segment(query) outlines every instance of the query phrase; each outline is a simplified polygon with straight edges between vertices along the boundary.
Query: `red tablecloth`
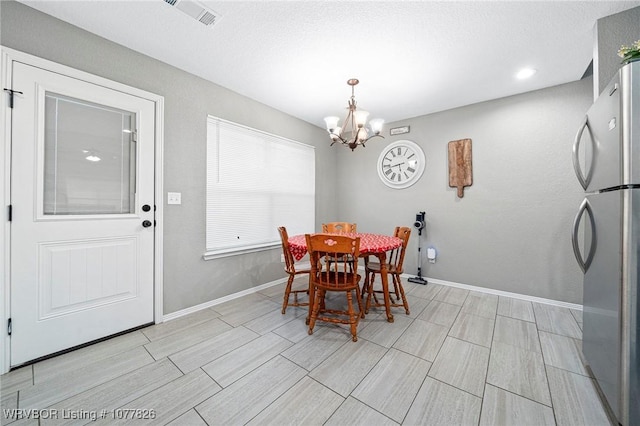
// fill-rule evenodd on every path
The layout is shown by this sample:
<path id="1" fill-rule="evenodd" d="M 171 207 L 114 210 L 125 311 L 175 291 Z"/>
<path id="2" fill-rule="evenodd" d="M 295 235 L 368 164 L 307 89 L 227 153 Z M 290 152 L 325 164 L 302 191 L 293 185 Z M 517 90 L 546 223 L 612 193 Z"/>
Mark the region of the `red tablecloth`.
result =
<path id="1" fill-rule="evenodd" d="M 353 237 L 360 237 L 360 254 L 363 255 L 379 253 L 385 252 L 401 246 L 403 241 L 399 238 L 391 236 L 367 233 L 345 233 L 342 235 L 347 235 Z M 293 236 L 288 239 L 290 249 L 296 261 L 300 260 L 307 253 L 306 240 L 304 233 L 302 234 Z"/>

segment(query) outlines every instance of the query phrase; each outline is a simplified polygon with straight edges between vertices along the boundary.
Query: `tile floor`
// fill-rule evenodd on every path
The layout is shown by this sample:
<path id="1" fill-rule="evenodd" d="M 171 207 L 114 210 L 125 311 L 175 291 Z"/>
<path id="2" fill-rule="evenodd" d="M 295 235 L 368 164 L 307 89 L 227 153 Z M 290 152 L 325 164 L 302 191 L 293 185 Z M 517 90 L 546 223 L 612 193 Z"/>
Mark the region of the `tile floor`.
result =
<path id="1" fill-rule="evenodd" d="M 395 323 L 387 323 L 381 309 L 372 309 L 358 327 L 358 342 L 352 342 L 347 327 L 318 323 L 313 335 L 309 336 L 304 321 L 306 309 L 289 307 L 285 316 L 280 313 L 283 284 L 160 325 L 152 326 L 16 370 L 0 377 L 2 393 L 2 424 L 111 424 L 118 423 L 192 425 L 279 424 L 374 425 L 610 425 L 609 421 L 581 361 L 581 314 L 577 311 L 432 284 L 425 286 L 405 282 L 411 313 L 408 317 L 401 308 L 394 308 Z M 40 419 L 24 418 L 14 421 L 7 410 L 16 408 L 41 410 Z M 332 297 L 326 304 L 337 303 L 343 299 Z M 143 417 L 133 420 L 113 418 L 130 416 Z M 305 286 L 303 276 L 295 284 Z M 107 413 L 93 422 L 92 416 Z"/>

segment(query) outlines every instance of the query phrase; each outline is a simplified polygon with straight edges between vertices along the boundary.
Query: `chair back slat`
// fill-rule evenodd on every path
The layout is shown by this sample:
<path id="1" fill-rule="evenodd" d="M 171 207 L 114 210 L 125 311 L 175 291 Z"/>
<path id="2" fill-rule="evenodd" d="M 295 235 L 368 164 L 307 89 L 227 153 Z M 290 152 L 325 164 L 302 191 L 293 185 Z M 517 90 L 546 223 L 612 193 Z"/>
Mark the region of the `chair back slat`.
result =
<path id="1" fill-rule="evenodd" d="M 391 265 L 396 265 L 399 257 L 400 255 L 400 248 L 395 248 L 388 253 L 388 264 Z M 395 228 L 393 236 L 396 237 L 400 238 L 399 236 L 401 227 L 397 226 Z"/>
<path id="2" fill-rule="evenodd" d="M 357 223 L 341 222 L 330 222 L 328 223 L 322 223 L 322 232 L 325 233 L 339 234 L 340 233 L 357 233 Z"/>
<path id="3" fill-rule="evenodd" d="M 401 274 L 403 271 L 403 264 L 409 240 L 411 233 L 411 228 L 407 227 L 401 227 L 398 232 L 397 237 L 403 240 L 401 247 L 397 249 L 395 261 L 396 272 Z"/>
<path id="4" fill-rule="evenodd" d="M 311 258 L 311 271 L 312 279 L 322 283 L 332 283 L 339 286 L 350 286 L 357 281 L 357 274 L 349 271 L 356 271 L 359 253 L 360 241 L 360 237 L 354 237 L 332 234 L 306 234 L 307 248 Z M 343 262 L 344 257 L 349 255 L 353 262 L 350 267 L 349 262 Z"/>
<path id="5" fill-rule="evenodd" d="M 281 243 L 285 262 L 285 272 L 289 275 L 285 289 L 281 313 L 286 314 L 286 309 L 289 305 L 294 306 L 309 306 L 309 301 L 301 301 L 297 298 L 299 294 L 308 294 L 309 292 L 308 286 L 302 289 L 293 289 L 293 283 L 296 275 L 309 274 L 311 269 L 303 266 L 296 269 L 294 258 L 289 246 L 288 239 L 288 234 L 286 228 L 283 226 L 277 228 L 281 239 Z M 289 300 L 292 293 L 294 297 L 292 302 Z"/>
<path id="6" fill-rule="evenodd" d="M 331 234 L 306 234 L 307 249 L 311 258 L 311 270 L 309 286 L 311 304 L 308 333 L 312 334 L 316 321 L 321 321 L 349 325 L 353 342 L 357 341 L 357 326 L 363 311 L 359 285 L 360 276 L 357 272 L 357 262 L 360 251 L 360 237 L 353 237 L 349 235 Z M 332 292 L 345 292 L 347 306 L 345 310 L 325 305 L 334 302 L 324 299 L 327 291 Z M 359 309 L 354 311 L 353 300 L 353 291 Z M 341 262 L 344 258 L 353 259 L 347 262 Z"/>
<path id="7" fill-rule="evenodd" d="M 390 307 L 404 307 L 406 314 L 410 314 L 409 307 L 400 276 L 403 272 L 403 264 L 411 232 L 411 228 L 407 227 L 396 227 L 394 231 L 394 236 L 402 240 L 401 245 L 389 253 L 388 262 L 384 265 L 374 262 L 369 262 L 364 266 L 367 274 L 363 288 L 362 293 L 367 295 L 365 313 L 368 312 L 373 300 L 373 306 L 378 307 L 383 306 L 387 309 Z M 376 297 L 376 294 L 385 294 L 385 290 L 374 290 L 374 280 L 376 274 L 382 275 L 383 265 L 386 266 L 386 271 L 392 279 L 393 288 L 388 288 L 388 292 L 394 291 L 396 300 L 402 299 L 402 304 L 393 301 L 393 297 L 386 298 L 384 304 L 380 303 Z"/>
<path id="8" fill-rule="evenodd" d="M 278 231 L 280 236 L 283 253 L 285 260 L 285 270 L 289 273 L 295 273 L 295 261 L 289 247 L 288 240 L 288 235 L 287 231 L 285 227 L 278 227 Z"/>

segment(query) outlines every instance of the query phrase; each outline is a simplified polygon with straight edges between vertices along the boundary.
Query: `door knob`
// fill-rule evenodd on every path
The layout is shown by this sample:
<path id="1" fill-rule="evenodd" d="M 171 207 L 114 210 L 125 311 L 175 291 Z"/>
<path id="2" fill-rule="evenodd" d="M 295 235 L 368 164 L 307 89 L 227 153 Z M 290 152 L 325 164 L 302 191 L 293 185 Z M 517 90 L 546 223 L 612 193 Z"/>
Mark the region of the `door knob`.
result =
<path id="1" fill-rule="evenodd" d="M 146 204 L 142 206 L 142 210 L 145 212 L 151 211 L 149 210 L 151 209 L 150 205 Z"/>
<path id="2" fill-rule="evenodd" d="M 146 220 L 142 222 L 142 226 L 146 228 L 152 226 L 152 222 L 148 220 Z"/>

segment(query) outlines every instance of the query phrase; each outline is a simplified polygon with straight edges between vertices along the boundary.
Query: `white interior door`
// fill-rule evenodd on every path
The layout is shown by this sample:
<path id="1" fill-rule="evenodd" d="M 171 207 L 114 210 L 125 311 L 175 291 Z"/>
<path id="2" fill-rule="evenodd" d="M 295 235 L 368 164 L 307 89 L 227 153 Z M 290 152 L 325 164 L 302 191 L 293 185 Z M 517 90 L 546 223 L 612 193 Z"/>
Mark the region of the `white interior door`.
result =
<path id="1" fill-rule="evenodd" d="M 13 89 L 23 93 L 15 98 L 12 112 L 11 223 L 11 365 L 15 366 L 34 359 L 153 321 L 154 203 L 154 102 L 142 98 L 18 62 L 12 62 Z"/>

